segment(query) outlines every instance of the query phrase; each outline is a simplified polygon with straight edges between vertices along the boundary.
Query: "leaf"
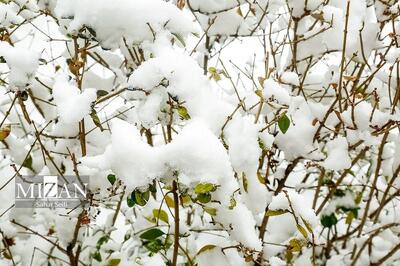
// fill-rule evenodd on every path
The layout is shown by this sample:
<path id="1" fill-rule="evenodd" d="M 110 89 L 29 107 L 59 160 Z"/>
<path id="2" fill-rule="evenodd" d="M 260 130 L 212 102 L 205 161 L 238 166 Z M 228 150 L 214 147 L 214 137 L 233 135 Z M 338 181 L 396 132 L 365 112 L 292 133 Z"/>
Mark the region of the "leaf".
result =
<path id="1" fill-rule="evenodd" d="M 112 259 L 108 261 L 107 266 L 118 266 L 120 263 L 121 259 Z"/>
<path id="2" fill-rule="evenodd" d="M 186 107 L 182 106 L 179 106 L 177 109 L 177 111 L 181 119 L 186 120 L 190 119 L 190 115 L 189 115 L 187 110 Z"/>
<path id="3" fill-rule="evenodd" d="M 135 202 L 132 197 L 127 197 L 127 203 L 128 207 L 133 207 L 135 204 Z"/>
<path id="4" fill-rule="evenodd" d="M 98 98 L 102 97 L 108 94 L 108 92 L 104 90 L 98 90 L 96 91 L 97 97 Z"/>
<path id="5" fill-rule="evenodd" d="M 109 236 L 105 235 L 101 237 L 100 237 L 96 244 L 96 248 L 98 249 L 102 248 L 100 247 L 109 240 Z"/>
<path id="6" fill-rule="evenodd" d="M 151 252 L 156 253 L 163 249 L 164 247 L 163 241 L 160 239 L 155 239 L 151 241 L 146 243 L 144 246 Z"/>
<path id="7" fill-rule="evenodd" d="M 167 195 L 165 197 L 165 201 L 167 205 L 169 208 L 173 208 L 175 207 L 174 200 L 173 198 Z"/>
<path id="8" fill-rule="evenodd" d="M 24 167 L 29 168 L 27 169 L 32 169 L 32 165 L 33 161 L 31 155 L 28 155 L 28 156 L 24 161 L 22 165 Z"/>
<path id="9" fill-rule="evenodd" d="M 307 229 L 310 233 L 313 233 L 312 227 L 310 223 L 302 217 L 300 216 Z"/>
<path id="10" fill-rule="evenodd" d="M 166 223 L 168 223 L 169 222 L 168 215 L 164 210 L 154 209 L 153 210 L 153 215 L 156 220 L 160 220 Z"/>
<path id="11" fill-rule="evenodd" d="M 357 205 L 360 204 L 360 203 L 362 199 L 362 192 L 358 192 L 355 199 L 355 202 Z"/>
<path id="12" fill-rule="evenodd" d="M 108 180 L 111 184 L 112 186 L 114 184 L 116 180 L 116 176 L 113 174 L 109 174 L 107 177 Z"/>
<path id="13" fill-rule="evenodd" d="M 282 133 L 285 134 L 287 131 L 290 125 L 290 121 L 288 117 L 287 117 L 285 113 L 283 116 L 281 116 L 278 122 L 278 125 Z"/>
<path id="14" fill-rule="evenodd" d="M 196 185 L 195 189 L 195 193 L 197 194 L 201 194 L 211 192 L 216 190 L 216 186 L 214 184 L 210 183 L 200 183 Z"/>
<path id="15" fill-rule="evenodd" d="M 11 126 L 9 125 L 5 125 L 4 127 L 0 128 L 0 141 L 2 141 L 6 139 L 9 135 L 11 131 Z"/>
<path id="16" fill-rule="evenodd" d="M 208 70 L 211 75 L 212 78 L 216 81 L 222 80 L 221 79 L 221 77 L 218 71 L 215 67 L 209 67 L 209 69 Z"/>
<path id="17" fill-rule="evenodd" d="M 266 183 L 265 179 L 259 171 L 257 171 L 257 176 L 258 180 L 261 184 L 265 184 Z"/>
<path id="18" fill-rule="evenodd" d="M 219 73 L 214 73 L 216 74 L 212 74 L 212 78 L 216 81 L 220 81 L 221 79 L 221 75 L 220 77 Z"/>
<path id="19" fill-rule="evenodd" d="M 217 73 L 217 69 L 214 67 L 209 67 L 208 70 L 210 74 L 212 74 Z"/>
<path id="20" fill-rule="evenodd" d="M 351 223 L 355 217 L 354 212 L 350 211 L 349 211 L 346 218 L 345 223 L 347 224 L 351 224 Z"/>
<path id="21" fill-rule="evenodd" d="M 357 80 L 357 76 L 345 76 L 343 77 L 345 81 L 356 81 Z"/>
<path id="22" fill-rule="evenodd" d="M 328 227 L 329 228 L 336 224 L 337 224 L 338 221 L 334 213 L 333 213 L 329 215 L 322 215 L 321 220 L 320 218 L 321 223 L 324 227 Z"/>
<path id="23" fill-rule="evenodd" d="M 305 228 L 299 224 L 297 224 L 297 228 L 304 237 L 305 238 L 307 239 L 308 238 L 308 234 Z"/>
<path id="24" fill-rule="evenodd" d="M 204 211 L 212 216 L 216 216 L 217 212 L 218 211 L 214 208 L 210 208 L 204 207 Z"/>
<path id="25" fill-rule="evenodd" d="M 246 176 L 243 172 L 242 177 L 242 179 L 243 187 L 246 193 L 248 192 L 248 181 Z"/>
<path id="26" fill-rule="evenodd" d="M 96 251 L 92 256 L 94 259 L 100 262 L 102 261 L 102 259 L 101 255 L 99 251 Z"/>
<path id="27" fill-rule="evenodd" d="M 139 205 L 140 206 L 145 206 L 148 201 L 150 196 L 150 192 L 148 191 L 142 192 L 139 190 L 135 190 L 134 193 L 134 197 L 135 203 Z"/>
<path id="28" fill-rule="evenodd" d="M 140 238 L 148 240 L 152 240 L 157 238 L 165 234 L 164 233 L 164 232 L 159 229 L 155 228 L 152 228 L 143 233 L 139 236 Z"/>
<path id="29" fill-rule="evenodd" d="M 289 242 L 289 250 L 292 252 L 298 252 L 302 250 L 303 242 L 298 239 L 291 239 Z"/>
<path id="30" fill-rule="evenodd" d="M 290 212 L 287 210 L 280 209 L 276 210 L 268 210 L 266 214 L 266 216 L 276 216 L 284 214 Z"/>
<path id="31" fill-rule="evenodd" d="M 183 195 L 181 199 L 181 201 L 185 208 L 185 205 L 191 201 L 191 197 L 188 195 Z"/>
<path id="32" fill-rule="evenodd" d="M 230 200 L 229 210 L 230 208 L 230 210 L 234 209 L 234 208 L 237 204 L 236 200 L 232 197 Z"/>
<path id="33" fill-rule="evenodd" d="M 288 249 L 285 255 L 286 262 L 290 265 L 291 262 L 293 258 L 293 253 Z"/>
<path id="34" fill-rule="evenodd" d="M 204 246 L 197 252 L 197 256 L 198 255 L 209 250 L 211 250 L 215 248 L 217 246 L 215 245 L 209 244 Z"/>
<path id="35" fill-rule="evenodd" d="M 90 114 L 91 117 L 94 124 L 102 131 L 104 130 L 101 123 L 99 118 L 95 109 L 92 109 L 91 113 Z"/>
<path id="36" fill-rule="evenodd" d="M 241 17 L 243 17 L 243 14 L 241 10 L 240 6 L 239 6 L 236 11 L 237 14 Z"/>
<path id="37" fill-rule="evenodd" d="M 203 194 L 198 194 L 197 199 L 200 202 L 204 204 L 205 204 L 211 201 L 211 194 L 209 193 L 201 193 Z"/>

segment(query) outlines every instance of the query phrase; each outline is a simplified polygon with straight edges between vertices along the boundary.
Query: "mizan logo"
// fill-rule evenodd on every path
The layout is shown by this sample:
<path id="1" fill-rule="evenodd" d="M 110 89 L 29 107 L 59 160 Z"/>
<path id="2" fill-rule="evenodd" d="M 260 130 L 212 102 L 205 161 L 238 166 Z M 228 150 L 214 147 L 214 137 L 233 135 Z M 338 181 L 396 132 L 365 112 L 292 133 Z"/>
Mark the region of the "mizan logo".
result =
<path id="1" fill-rule="evenodd" d="M 17 176 L 15 182 L 15 207 L 18 208 L 74 208 L 80 205 L 87 204 L 88 177 L 64 176 Z"/>

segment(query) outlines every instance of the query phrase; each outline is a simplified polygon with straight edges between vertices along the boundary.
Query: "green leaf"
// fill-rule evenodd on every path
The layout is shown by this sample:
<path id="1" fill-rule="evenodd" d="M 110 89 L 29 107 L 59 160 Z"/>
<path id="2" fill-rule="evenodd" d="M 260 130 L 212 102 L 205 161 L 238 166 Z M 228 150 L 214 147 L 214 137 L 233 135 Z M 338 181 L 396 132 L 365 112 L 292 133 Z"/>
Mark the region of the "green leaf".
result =
<path id="1" fill-rule="evenodd" d="M 289 250 L 292 252 L 297 252 L 301 251 L 303 246 L 303 242 L 301 240 L 297 239 L 291 239 L 289 242 Z"/>
<path id="2" fill-rule="evenodd" d="M 108 92 L 104 90 L 98 90 L 96 91 L 97 97 L 98 98 L 99 98 L 108 94 Z"/>
<path id="3" fill-rule="evenodd" d="M 145 206 L 148 201 L 150 196 L 150 192 L 148 191 L 142 192 L 138 190 L 135 190 L 134 193 L 134 197 L 135 203 L 139 205 L 140 206 Z"/>
<path id="4" fill-rule="evenodd" d="M 32 165 L 33 161 L 31 155 L 28 155 L 28 156 L 24 161 L 22 165 L 24 167 L 29 168 L 27 169 L 32 169 Z"/>
<path id="5" fill-rule="evenodd" d="M 156 220 L 160 220 L 166 223 L 168 223 L 169 222 L 168 215 L 164 210 L 154 209 L 153 210 L 153 215 Z"/>
<path id="6" fill-rule="evenodd" d="M 347 224 L 351 224 L 351 223 L 355 217 L 354 213 L 351 211 L 349 211 L 346 218 L 345 223 Z"/>
<path id="7" fill-rule="evenodd" d="M 160 239 L 155 239 L 153 240 L 148 242 L 143 245 L 149 250 L 149 251 L 153 253 L 157 253 L 158 252 L 164 248 L 164 244 L 162 240 Z"/>
<path id="8" fill-rule="evenodd" d="M 112 259 L 108 261 L 107 266 L 118 266 L 120 263 L 121 259 Z"/>
<path id="9" fill-rule="evenodd" d="M 174 200 L 173 198 L 167 195 L 165 197 L 165 201 L 167 205 L 169 208 L 173 208 L 175 207 Z"/>
<path id="10" fill-rule="evenodd" d="M 187 110 L 186 107 L 182 106 L 179 106 L 177 109 L 177 111 L 179 115 L 182 120 L 186 120 L 190 119 L 190 115 L 189 115 Z"/>
<path id="11" fill-rule="evenodd" d="M 289 210 L 285 210 L 280 209 L 276 210 L 268 210 L 266 214 L 266 216 L 276 216 L 281 215 L 289 212 L 287 211 Z"/>
<path id="12" fill-rule="evenodd" d="M 209 250 L 211 250 L 215 248 L 217 246 L 215 245 L 209 244 L 204 246 L 197 252 L 197 256 L 198 255 Z"/>
<path id="13" fill-rule="evenodd" d="M 336 189 L 334 192 L 334 195 L 338 197 L 344 197 L 346 195 L 345 191 L 340 189 Z"/>
<path id="14" fill-rule="evenodd" d="M 209 67 L 208 70 L 210 74 L 212 74 L 217 73 L 217 69 L 214 67 Z"/>
<path id="15" fill-rule="evenodd" d="M 321 223 L 324 227 L 328 227 L 329 228 L 336 224 L 337 224 L 338 221 L 334 213 L 333 213 L 329 215 L 322 215 L 321 220 L 320 218 Z"/>
<path id="16" fill-rule="evenodd" d="M 307 239 L 308 238 L 308 234 L 305 228 L 299 224 L 297 224 L 297 228 L 304 237 L 305 238 Z"/>
<path id="17" fill-rule="evenodd" d="M 157 238 L 165 234 L 164 233 L 164 232 L 159 229 L 155 228 L 152 228 L 143 233 L 139 236 L 140 238 L 148 240 L 152 240 Z"/>
<path id="18" fill-rule="evenodd" d="M 362 199 L 362 192 L 358 192 L 356 195 L 355 200 L 355 202 L 357 205 L 360 204 L 360 203 Z"/>
<path id="19" fill-rule="evenodd" d="M 91 117 L 94 124 L 102 131 L 104 130 L 101 123 L 99 118 L 95 109 L 92 109 L 91 113 L 90 114 Z"/>
<path id="20" fill-rule="evenodd" d="M 108 180 L 111 184 L 112 186 L 114 184 L 116 180 L 116 176 L 113 174 L 109 174 L 107 177 Z"/>
<path id="21" fill-rule="evenodd" d="M 248 181 L 246 176 L 244 172 L 242 175 L 242 177 L 243 187 L 246 193 L 248 192 Z"/>
<path id="22" fill-rule="evenodd" d="M 211 215 L 211 216 L 215 216 L 217 214 L 217 210 L 214 208 L 210 208 L 204 207 L 204 211 Z"/>
<path id="23" fill-rule="evenodd" d="M 109 236 L 105 235 L 101 237 L 100 237 L 96 244 L 96 248 L 99 249 L 100 249 L 101 246 L 109 240 Z"/>
<path id="24" fill-rule="evenodd" d="M 221 79 L 221 77 L 218 70 L 214 67 L 209 67 L 209 69 L 208 70 L 211 75 L 212 78 L 216 81 L 222 80 Z"/>
<path id="25" fill-rule="evenodd" d="M 93 259 L 94 259 L 100 262 L 102 261 L 102 259 L 101 255 L 99 251 L 97 251 L 92 255 Z"/>
<path id="26" fill-rule="evenodd" d="M 307 229 L 310 233 L 313 233 L 312 227 L 310 223 L 302 217 L 300 216 Z"/>
<path id="27" fill-rule="evenodd" d="M 231 210 L 234 209 L 234 208 L 237 204 L 236 200 L 233 198 L 231 198 L 230 201 L 229 209 Z"/>
<path id="28" fill-rule="evenodd" d="M 205 204 L 211 201 L 211 194 L 209 193 L 201 193 L 203 194 L 198 194 L 197 199 L 200 202 L 204 204 Z"/>
<path id="29" fill-rule="evenodd" d="M 135 202 L 133 198 L 131 197 L 127 197 L 127 203 L 128 207 L 133 207 L 135 204 Z"/>
<path id="30" fill-rule="evenodd" d="M 287 131 L 290 125 L 290 121 L 288 117 L 287 117 L 285 113 L 283 116 L 281 116 L 278 122 L 278 125 L 282 133 L 285 134 Z"/>
<path id="31" fill-rule="evenodd" d="M 195 188 L 195 192 L 196 194 L 200 194 L 212 192 L 216 190 L 216 186 L 214 184 L 208 183 L 198 183 Z"/>

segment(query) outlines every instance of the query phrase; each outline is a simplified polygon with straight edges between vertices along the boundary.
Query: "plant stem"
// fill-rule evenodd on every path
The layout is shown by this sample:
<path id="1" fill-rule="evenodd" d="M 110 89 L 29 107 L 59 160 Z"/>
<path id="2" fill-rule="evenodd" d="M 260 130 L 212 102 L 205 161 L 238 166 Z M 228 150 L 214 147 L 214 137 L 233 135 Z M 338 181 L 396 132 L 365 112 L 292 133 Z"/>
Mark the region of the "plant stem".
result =
<path id="1" fill-rule="evenodd" d="M 178 192 L 177 183 L 174 179 L 172 186 L 173 185 L 172 191 L 174 200 L 174 247 L 173 252 L 172 265 L 175 266 L 177 265 L 177 261 L 179 245 L 179 220 L 180 222 L 179 215 L 179 199 Z"/>

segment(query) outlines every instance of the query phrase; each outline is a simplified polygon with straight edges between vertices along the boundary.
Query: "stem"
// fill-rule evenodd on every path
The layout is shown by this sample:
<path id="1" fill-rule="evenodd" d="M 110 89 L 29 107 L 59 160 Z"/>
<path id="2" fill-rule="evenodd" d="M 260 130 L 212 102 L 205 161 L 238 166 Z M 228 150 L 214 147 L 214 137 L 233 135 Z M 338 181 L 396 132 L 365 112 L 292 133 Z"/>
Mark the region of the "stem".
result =
<path id="1" fill-rule="evenodd" d="M 340 112 L 342 112 L 341 102 L 341 98 L 342 82 L 344 69 L 345 63 L 345 57 L 347 38 L 348 23 L 349 17 L 349 12 L 350 2 L 351 1 L 347 0 L 346 13 L 345 21 L 344 36 L 342 51 L 342 55 L 341 64 L 340 74 L 338 90 L 338 100 Z"/>
<path id="2" fill-rule="evenodd" d="M 175 266 L 177 265 L 177 261 L 179 245 L 179 220 L 180 222 L 179 215 L 179 197 L 178 192 L 177 183 L 174 179 L 172 186 L 173 185 L 172 191 L 174 200 L 174 227 L 175 231 L 174 236 L 174 247 L 173 252 L 172 265 Z"/>
<path id="3" fill-rule="evenodd" d="M 370 192 L 368 196 L 368 198 L 363 216 L 360 225 L 358 236 L 362 235 L 361 234 L 367 218 L 370 205 L 376 186 L 379 175 L 380 167 L 381 169 L 382 158 L 384 147 L 389 134 L 388 130 L 383 136 L 382 140 L 382 144 L 380 145 L 378 155 L 377 161 L 377 165 L 375 170 L 375 174 L 373 182 L 371 186 Z"/>

